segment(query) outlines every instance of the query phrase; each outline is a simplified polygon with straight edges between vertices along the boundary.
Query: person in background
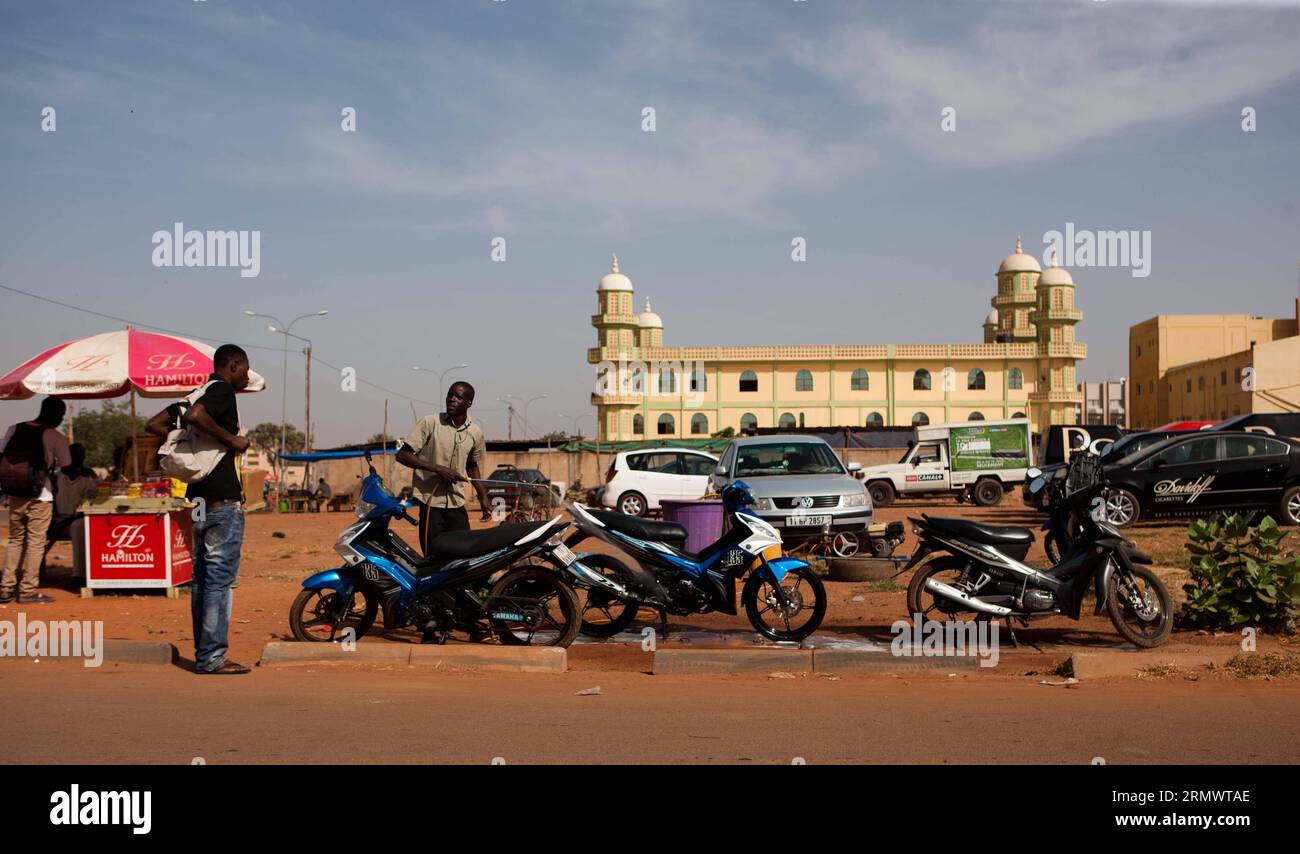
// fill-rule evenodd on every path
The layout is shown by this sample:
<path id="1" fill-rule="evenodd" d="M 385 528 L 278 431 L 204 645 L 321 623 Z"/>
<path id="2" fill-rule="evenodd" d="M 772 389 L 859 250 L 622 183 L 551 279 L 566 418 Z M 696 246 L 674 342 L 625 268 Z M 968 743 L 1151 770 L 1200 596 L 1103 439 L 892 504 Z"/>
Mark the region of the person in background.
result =
<path id="1" fill-rule="evenodd" d="M 94 493 L 97 485 L 97 477 L 94 471 L 85 466 L 86 448 L 80 443 L 70 445 L 71 466 L 61 471 L 55 479 L 54 516 L 50 528 L 45 549 L 46 555 L 54 542 L 60 540 L 70 540 L 72 544 L 75 578 L 85 579 L 84 544 L 84 516 L 77 510 L 87 496 Z"/>
<path id="2" fill-rule="evenodd" d="M 419 505 L 419 534 L 421 549 L 426 557 L 433 555 L 432 543 L 440 532 L 470 530 L 470 525 L 461 483 L 472 478 L 484 520 L 491 520 L 490 504 L 480 471 L 480 465 L 486 455 L 486 439 L 480 427 L 467 416 L 475 395 L 473 386 L 466 382 L 456 382 L 447 391 L 445 412 L 423 418 L 400 447 L 396 459 L 398 463 L 413 469 L 413 498 Z"/>
<path id="3" fill-rule="evenodd" d="M 251 669 L 226 658 L 233 597 L 231 589 L 237 580 L 244 532 L 243 493 L 235 459 L 249 447 L 249 439 L 240 433 L 236 393 L 249 385 L 249 360 L 243 348 L 227 343 L 215 351 L 211 386 L 184 414 L 184 423 L 216 439 L 228 449 L 210 475 L 188 486 L 186 498 L 200 504 L 199 520 L 193 523 L 193 579 L 191 587 L 191 604 L 196 674 L 247 674 Z M 182 419 L 179 402 L 152 417 L 146 430 L 163 438 Z"/>
<path id="4" fill-rule="evenodd" d="M 327 503 L 332 497 L 332 489 L 322 476 L 318 481 L 313 494 L 315 512 L 320 512 L 321 508 L 322 502 Z"/>
<path id="5" fill-rule="evenodd" d="M 16 451 L 32 460 L 43 460 L 47 476 L 39 494 L 33 497 L 24 497 L 14 494 L 7 495 L 9 518 L 9 540 L 6 563 L 0 578 L 0 603 L 8 603 L 16 598 L 20 604 L 44 604 L 54 601 L 52 597 L 38 592 L 39 575 L 45 552 L 45 542 L 53 516 L 55 484 L 54 477 L 59 470 L 73 465 L 67 438 L 58 429 L 66 415 L 66 405 L 63 400 L 48 396 L 42 402 L 37 419 L 10 426 L 0 445 L 0 451 L 8 455 Z M 21 447 L 10 448 L 10 443 L 20 443 Z"/>

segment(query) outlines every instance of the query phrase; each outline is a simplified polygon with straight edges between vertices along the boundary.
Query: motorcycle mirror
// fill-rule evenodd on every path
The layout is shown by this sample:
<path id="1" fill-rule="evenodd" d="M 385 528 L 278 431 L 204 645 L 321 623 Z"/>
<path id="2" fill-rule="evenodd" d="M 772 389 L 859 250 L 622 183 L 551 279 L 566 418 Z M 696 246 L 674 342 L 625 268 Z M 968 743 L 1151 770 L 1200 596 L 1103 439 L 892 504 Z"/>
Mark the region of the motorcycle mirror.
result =
<path id="1" fill-rule="evenodd" d="M 1031 467 L 1026 471 L 1026 475 L 1032 480 L 1038 478 L 1042 473 L 1041 469 L 1037 467 Z"/>

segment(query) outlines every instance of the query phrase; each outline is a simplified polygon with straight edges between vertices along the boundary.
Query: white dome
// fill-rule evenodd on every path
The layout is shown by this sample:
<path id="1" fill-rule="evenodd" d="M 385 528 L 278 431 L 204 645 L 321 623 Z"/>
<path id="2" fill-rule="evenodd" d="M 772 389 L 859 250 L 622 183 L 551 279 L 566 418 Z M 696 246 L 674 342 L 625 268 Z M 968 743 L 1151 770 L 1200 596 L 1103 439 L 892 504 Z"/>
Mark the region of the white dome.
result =
<path id="1" fill-rule="evenodd" d="M 1038 285 L 1074 285 L 1072 278 L 1068 271 L 1064 268 L 1057 266 L 1055 262 L 1055 250 L 1052 251 L 1052 263 L 1047 270 L 1043 272 L 1038 281 Z"/>
<path id="2" fill-rule="evenodd" d="M 612 256 L 611 271 L 600 279 L 597 291 L 633 291 L 633 286 L 629 278 L 620 273 L 616 255 Z"/>
<path id="3" fill-rule="evenodd" d="M 984 322 L 984 325 L 992 325 L 996 326 L 999 322 L 999 314 L 997 309 L 993 308 L 987 315 Z"/>
<path id="4" fill-rule="evenodd" d="M 1015 252 L 1005 258 L 999 266 L 998 273 L 1021 271 L 1042 272 L 1038 261 L 1032 256 L 1022 252 L 1020 239 L 1018 237 Z"/>
<path id="5" fill-rule="evenodd" d="M 659 315 L 651 310 L 649 297 L 646 296 L 645 311 L 639 315 L 638 320 L 640 328 L 662 328 L 663 324 Z"/>

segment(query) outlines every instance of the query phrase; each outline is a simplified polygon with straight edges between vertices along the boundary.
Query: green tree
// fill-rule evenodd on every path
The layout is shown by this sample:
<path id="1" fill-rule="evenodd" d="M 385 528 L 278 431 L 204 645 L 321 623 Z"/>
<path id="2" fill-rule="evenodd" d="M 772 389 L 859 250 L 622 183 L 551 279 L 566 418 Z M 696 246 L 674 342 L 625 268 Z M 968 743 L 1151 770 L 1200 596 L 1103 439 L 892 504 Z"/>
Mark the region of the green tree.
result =
<path id="1" fill-rule="evenodd" d="M 567 433 L 561 430 L 555 430 L 547 433 L 540 438 L 540 441 L 556 443 L 569 441 L 569 437 Z"/>
<path id="2" fill-rule="evenodd" d="M 735 437 L 735 429 L 729 426 L 722 430 L 712 433 L 710 437 L 717 439 L 729 439 Z"/>
<path id="3" fill-rule="evenodd" d="M 72 420 L 72 430 L 75 441 L 85 446 L 87 450 L 86 464 L 93 467 L 110 468 L 114 465 L 113 454 L 114 449 L 125 444 L 126 440 L 131 434 L 131 423 L 130 408 L 127 402 L 115 402 L 105 400 L 99 409 L 79 408 Z M 140 429 L 148 416 L 140 416 Z"/>
<path id="4" fill-rule="evenodd" d="M 260 450 L 274 454 L 279 451 L 280 443 L 280 425 L 269 422 L 264 422 L 257 425 L 249 431 L 249 438 L 251 443 Z M 305 447 L 305 435 L 292 425 L 286 425 L 285 434 L 285 443 L 286 453 L 301 453 Z"/>

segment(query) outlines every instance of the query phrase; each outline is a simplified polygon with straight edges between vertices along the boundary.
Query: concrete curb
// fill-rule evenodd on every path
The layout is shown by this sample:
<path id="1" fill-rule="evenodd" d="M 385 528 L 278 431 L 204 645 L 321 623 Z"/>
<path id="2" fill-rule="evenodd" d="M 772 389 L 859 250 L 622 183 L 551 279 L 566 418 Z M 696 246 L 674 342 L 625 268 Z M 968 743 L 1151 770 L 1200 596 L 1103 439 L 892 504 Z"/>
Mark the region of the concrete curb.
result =
<path id="1" fill-rule="evenodd" d="M 813 671 L 813 650 L 808 649 L 768 648 L 657 649 L 654 653 L 651 670 L 652 674 L 789 672 L 794 673 L 809 673 Z"/>
<path id="2" fill-rule="evenodd" d="M 462 670 L 467 669 L 502 672 L 563 673 L 567 671 L 567 650 L 559 647 L 541 646 L 443 646 L 430 645 L 413 647 L 410 658 L 410 666 L 431 668 L 437 670 Z"/>
<path id="3" fill-rule="evenodd" d="M 1078 652 L 1071 655 L 1070 659 L 1074 677 L 1079 680 L 1115 676 L 1133 676 L 1143 669 L 1159 665 L 1171 665 L 1186 669 L 1200 668 L 1212 664 L 1220 667 L 1239 652 L 1234 647 L 1222 650 L 1204 650 L 1179 652 L 1145 651 Z"/>
<path id="4" fill-rule="evenodd" d="M 265 645 L 260 661 L 262 667 L 332 665 L 380 665 L 429 668 L 436 670 L 467 670 L 521 672 L 562 673 L 567 671 L 567 651 L 557 647 L 508 647 L 502 646 L 378 644 L 359 642 L 350 652 L 337 643 L 289 642 L 270 642 Z"/>
<path id="5" fill-rule="evenodd" d="M 888 651 L 836 649 L 814 650 L 813 669 L 816 673 L 891 673 L 905 672 L 920 673 L 946 673 L 962 671 L 978 672 L 978 658 L 971 656 L 897 656 Z"/>
<path id="6" fill-rule="evenodd" d="M 110 663 L 163 665 L 172 664 L 178 657 L 177 647 L 168 642 L 156 641 L 110 639 L 104 639 L 103 661 Z"/>

